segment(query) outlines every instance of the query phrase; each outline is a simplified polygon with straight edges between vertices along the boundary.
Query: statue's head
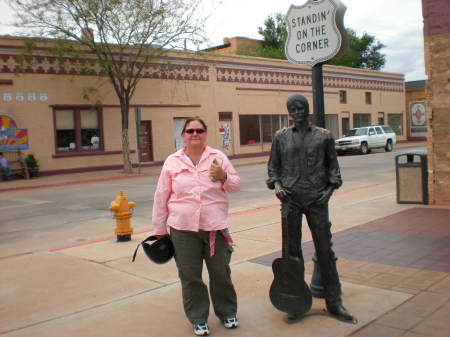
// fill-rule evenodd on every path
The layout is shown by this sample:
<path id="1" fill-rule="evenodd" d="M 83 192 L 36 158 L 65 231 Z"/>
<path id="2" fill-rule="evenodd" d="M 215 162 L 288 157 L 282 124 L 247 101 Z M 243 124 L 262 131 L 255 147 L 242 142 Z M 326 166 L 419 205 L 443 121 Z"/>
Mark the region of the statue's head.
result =
<path id="1" fill-rule="evenodd" d="M 299 94 L 294 94 L 289 96 L 286 103 L 289 114 L 293 119 L 296 124 L 303 123 L 308 121 L 309 109 L 309 104 L 306 98 Z"/>

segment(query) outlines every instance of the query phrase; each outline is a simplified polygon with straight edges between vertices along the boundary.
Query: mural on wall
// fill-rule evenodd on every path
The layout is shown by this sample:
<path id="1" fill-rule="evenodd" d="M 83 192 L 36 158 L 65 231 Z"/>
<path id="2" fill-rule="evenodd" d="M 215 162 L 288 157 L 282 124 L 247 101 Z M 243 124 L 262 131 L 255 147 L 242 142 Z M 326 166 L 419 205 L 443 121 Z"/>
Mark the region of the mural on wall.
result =
<path id="1" fill-rule="evenodd" d="M 411 136 L 422 136 L 428 131 L 427 126 L 426 109 L 425 102 L 421 101 L 411 102 L 409 107 L 410 123 L 410 130 Z"/>
<path id="2" fill-rule="evenodd" d="M 222 145 L 224 150 L 227 152 L 230 150 L 230 142 L 231 140 L 230 127 L 228 123 L 225 123 L 221 124 L 219 131 L 222 136 L 223 136 L 223 143 Z"/>
<path id="3" fill-rule="evenodd" d="M 28 134 L 27 129 L 23 129 L 17 128 L 17 124 L 11 117 L 4 115 L 0 115 L 0 151 L 24 150 L 29 148 L 28 141 Z"/>

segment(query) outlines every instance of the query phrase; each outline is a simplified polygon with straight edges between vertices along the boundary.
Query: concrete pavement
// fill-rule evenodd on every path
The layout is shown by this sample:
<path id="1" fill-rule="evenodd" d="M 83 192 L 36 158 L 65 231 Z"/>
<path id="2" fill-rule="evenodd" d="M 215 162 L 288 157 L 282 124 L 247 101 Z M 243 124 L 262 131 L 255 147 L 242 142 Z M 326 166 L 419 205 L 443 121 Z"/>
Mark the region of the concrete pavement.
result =
<path id="1" fill-rule="evenodd" d="M 409 337 L 450 336 L 450 207 L 439 207 L 396 204 L 395 182 L 383 182 L 373 186 L 349 186 L 344 190 L 336 192 L 330 205 L 335 247 L 338 257 L 338 267 L 343 285 L 345 306 L 356 315 L 359 321 L 355 326 L 332 319 L 325 313 L 323 300 L 314 299 L 313 309 L 298 322 L 287 324 L 283 314 L 271 306 L 268 296 L 268 291 L 273 278 L 270 266 L 273 258 L 280 256 L 281 243 L 279 209 L 276 199 L 256 204 L 251 208 L 236 207 L 230 210 L 231 231 L 236 244 L 232 260 L 232 276 L 238 293 L 240 328 L 231 331 L 224 329 L 211 312 L 209 321 L 213 336 L 254 336 L 271 337 L 296 336 L 368 336 L 405 336 Z M 141 250 L 134 264 L 129 260 L 137 244 L 149 234 L 150 228 L 148 232 L 134 234 L 131 242 L 118 243 L 112 238 L 59 247 L 51 250 L 7 257 L 0 260 L 0 295 L 0 336 L 68 336 L 98 337 L 139 336 L 192 336 L 192 329 L 182 312 L 181 292 L 174 260 L 162 266 L 150 263 Z M 7 182 L 0 185 L 5 193 L 13 188 L 35 188 L 110 179 L 130 179 L 137 176 L 125 176 L 116 172 L 103 172 L 73 175 L 44 177 L 31 181 Z M 309 230 L 305 224 L 303 233 L 305 260 L 309 262 L 313 251 Z M 265 158 L 233 160 L 235 166 L 262 162 Z M 143 175 L 158 175 L 159 168 L 143 169 Z M 306 264 L 308 280 L 312 272 L 312 261 Z"/>

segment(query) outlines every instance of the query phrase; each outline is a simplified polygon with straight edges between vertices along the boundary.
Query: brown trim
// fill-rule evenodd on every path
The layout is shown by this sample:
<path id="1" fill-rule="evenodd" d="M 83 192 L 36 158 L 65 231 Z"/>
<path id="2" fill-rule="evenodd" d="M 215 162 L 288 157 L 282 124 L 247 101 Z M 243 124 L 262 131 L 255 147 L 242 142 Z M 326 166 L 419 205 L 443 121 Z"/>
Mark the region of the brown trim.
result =
<path id="1" fill-rule="evenodd" d="M 77 157 L 84 156 L 88 156 L 109 155 L 116 155 L 121 154 L 124 152 L 119 150 L 120 151 L 79 151 L 61 152 L 53 154 L 52 157 L 53 158 L 57 159 L 58 158 Z M 130 150 L 130 153 L 134 153 L 137 151 L 135 150 Z"/>
<path id="2" fill-rule="evenodd" d="M 216 60 L 206 59 L 200 60 L 195 58 L 189 57 L 164 56 L 154 59 L 157 60 L 168 61 L 173 60 L 195 62 L 204 64 L 205 67 L 212 66 L 219 67 L 222 65 L 228 65 L 245 66 L 265 68 L 274 68 L 282 70 L 294 70 L 303 72 L 311 74 L 311 70 L 307 68 L 296 68 L 291 66 L 273 65 L 264 64 L 256 63 L 250 63 L 227 61 Z M 369 78 L 380 79 L 384 79 L 399 82 L 397 81 L 404 82 L 404 74 L 389 73 L 396 77 L 378 76 L 370 74 L 353 73 L 348 73 L 336 71 L 332 71 L 324 70 L 324 76 L 331 74 L 347 76 L 357 76 Z M 0 48 L 3 49 L 7 48 L 24 50 L 27 48 L 20 46 L 0 45 Z M 96 58 L 95 54 L 88 51 L 83 51 L 86 53 L 86 57 L 88 56 Z M 41 47 L 37 47 L 36 50 L 50 51 L 50 48 Z M 43 54 L 38 56 L 44 56 Z M 268 61 L 272 61 L 269 58 Z M 358 69 L 357 67 L 352 69 Z"/>
<path id="3" fill-rule="evenodd" d="M 82 167 L 69 169 L 53 170 L 39 171 L 39 175 L 41 176 L 45 176 L 62 174 L 79 173 L 96 171 L 105 170 L 112 170 L 123 169 L 123 164 L 119 165 L 108 165 L 102 166 L 86 167 Z M 155 162 L 149 163 L 143 164 L 145 163 L 141 163 L 141 167 L 148 167 L 159 166 L 163 164 L 163 162 L 161 161 L 157 161 Z M 138 165 L 136 164 L 132 164 L 133 169 L 138 167 Z"/>
<path id="4" fill-rule="evenodd" d="M 293 70 L 298 71 L 309 74 L 313 73 L 309 69 L 296 68 L 287 66 L 267 65 L 255 63 L 232 62 L 230 61 L 221 61 L 214 65 L 220 68 L 222 64 L 227 65 L 249 66 L 256 67 L 269 68 L 285 70 Z M 404 75 L 402 74 L 391 73 L 398 78 L 396 78 L 384 76 L 379 76 L 366 74 L 356 73 L 349 73 L 334 71 L 324 70 L 323 75 L 328 76 L 329 74 L 338 75 L 343 75 L 347 77 L 349 76 L 354 77 L 363 77 L 376 79 L 380 79 L 391 80 L 397 82 L 404 82 Z M 360 68 L 349 68 L 357 70 Z M 229 69 L 236 69 L 234 68 L 226 68 Z M 398 76 L 403 76 L 399 79 Z M 249 69 L 250 70 L 254 71 L 253 69 Z"/>
<path id="5" fill-rule="evenodd" d="M 217 77 L 217 82 L 240 83 L 257 84 L 278 85 L 301 86 L 311 86 L 311 74 L 291 73 L 272 71 L 266 71 L 259 69 L 222 68 L 216 67 Z M 324 86 L 330 88 L 345 88 L 366 90 L 387 91 L 393 91 L 400 92 L 404 91 L 404 81 L 392 81 L 372 80 L 366 79 L 361 76 L 355 76 L 348 73 L 346 77 L 324 76 Z M 253 79 L 248 76 L 253 75 Z"/>
<path id="6" fill-rule="evenodd" d="M 82 109 L 95 107 L 98 108 L 120 108 L 120 104 L 109 104 L 91 105 L 87 104 L 77 105 L 76 106 L 68 104 L 53 104 L 48 106 L 55 109 L 66 109 L 77 108 Z M 201 108 L 201 104 L 192 104 L 188 105 L 176 104 L 130 104 L 129 107 L 132 108 L 140 107 L 145 108 Z"/>
<path id="7" fill-rule="evenodd" d="M 245 91 L 260 91 L 279 92 L 297 92 L 312 93 L 312 90 L 305 90 L 297 89 L 299 90 L 289 89 L 278 89 L 258 88 L 252 88 L 236 87 L 236 90 Z M 327 91 L 323 93 L 330 94 L 338 94 L 338 92 L 333 92 Z"/>
<path id="8" fill-rule="evenodd" d="M 13 85 L 13 80 L 8 79 L 4 80 L 6 79 L 0 79 L 0 85 Z"/>
<path id="9" fill-rule="evenodd" d="M 200 108 L 202 104 L 185 104 L 187 105 L 179 104 L 130 104 L 130 107 L 136 108 L 134 107 L 151 108 Z M 120 105 L 101 105 L 104 107 L 120 107 Z"/>
<path id="10" fill-rule="evenodd" d="M 57 57 L 49 55 L 33 55 L 27 56 L 27 58 L 36 60 L 37 68 L 29 66 L 24 69 L 17 64 L 10 65 L 4 63 L 0 73 L 13 73 L 15 72 L 33 74 L 47 74 L 64 75 L 87 76 L 99 76 L 108 77 L 104 73 L 98 73 L 95 69 L 95 63 L 98 60 L 94 54 L 93 57 L 84 56 L 80 60 L 73 57 L 63 57 L 58 59 L 67 64 L 56 70 L 53 64 Z M 206 64 L 188 64 L 182 63 L 176 64 L 174 58 L 167 58 L 164 62 L 164 58 L 156 58 L 151 62 L 146 62 L 146 68 L 154 68 L 154 72 L 145 71 L 142 75 L 142 79 L 178 80 L 201 81 L 210 81 L 209 74 L 209 66 Z M 14 60 L 18 55 L 10 53 L 8 54 L 0 54 L 0 58 L 5 62 L 10 58 Z M 53 65 L 45 71 L 40 64 L 45 58 Z M 166 64 L 170 67 L 170 75 L 160 71 L 162 66 Z M 78 62 L 83 68 L 80 70 L 73 66 Z M 180 72 L 183 70 L 191 69 L 193 73 L 185 72 L 184 75 Z M 84 69 L 85 65 L 91 69 L 87 71 Z M 143 60 L 137 61 L 143 64 Z"/>

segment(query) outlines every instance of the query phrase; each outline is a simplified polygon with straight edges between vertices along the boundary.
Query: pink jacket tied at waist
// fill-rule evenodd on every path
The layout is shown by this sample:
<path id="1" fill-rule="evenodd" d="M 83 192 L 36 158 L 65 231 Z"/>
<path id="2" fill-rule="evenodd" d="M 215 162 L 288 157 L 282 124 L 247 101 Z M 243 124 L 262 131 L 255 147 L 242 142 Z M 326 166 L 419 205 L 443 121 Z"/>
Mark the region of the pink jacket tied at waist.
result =
<path id="1" fill-rule="evenodd" d="M 183 148 L 167 158 L 162 168 L 155 193 L 154 199 L 152 219 L 154 227 L 154 235 L 164 235 L 168 233 L 167 226 L 180 230 L 191 231 L 215 231 L 222 230 L 228 227 L 228 200 L 226 192 L 238 192 L 240 187 L 240 178 L 225 154 L 218 150 L 206 146 L 199 163 L 195 166 L 185 154 Z M 215 158 L 227 174 L 227 180 L 223 183 L 219 181 L 211 182 L 209 174 L 210 166 Z"/>

